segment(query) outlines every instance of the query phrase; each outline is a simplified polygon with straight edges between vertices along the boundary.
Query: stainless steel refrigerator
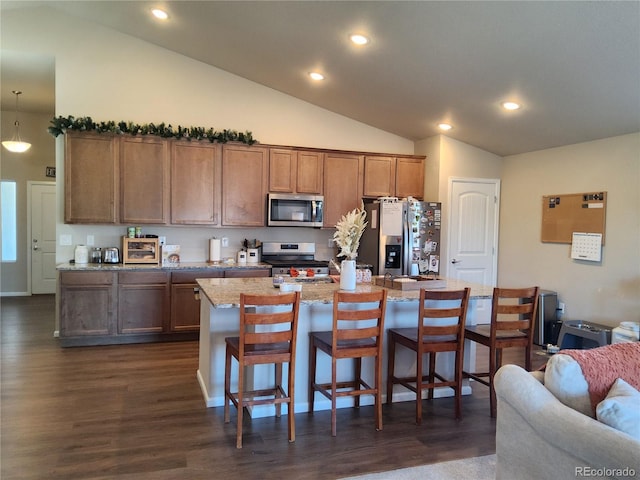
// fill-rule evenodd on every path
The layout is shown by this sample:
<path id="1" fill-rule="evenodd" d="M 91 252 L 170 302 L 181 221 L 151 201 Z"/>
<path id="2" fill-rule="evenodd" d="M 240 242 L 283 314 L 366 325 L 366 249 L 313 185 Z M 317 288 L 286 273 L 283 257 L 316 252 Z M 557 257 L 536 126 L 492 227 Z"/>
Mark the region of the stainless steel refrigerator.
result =
<path id="1" fill-rule="evenodd" d="M 403 201 L 382 200 L 365 204 L 368 224 L 362 236 L 357 260 L 359 263 L 370 264 L 374 275 L 383 275 L 387 273 L 394 275 L 411 275 L 439 273 L 440 265 L 441 202 Z"/>

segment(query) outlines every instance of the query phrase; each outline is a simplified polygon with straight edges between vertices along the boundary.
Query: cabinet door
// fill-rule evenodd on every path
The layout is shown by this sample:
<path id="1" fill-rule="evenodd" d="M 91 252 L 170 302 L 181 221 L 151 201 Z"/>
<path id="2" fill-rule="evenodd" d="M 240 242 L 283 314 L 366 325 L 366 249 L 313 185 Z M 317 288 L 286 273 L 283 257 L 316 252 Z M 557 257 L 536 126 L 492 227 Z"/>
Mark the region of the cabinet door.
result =
<path id="1" fill-rule="evenodd" d="M 396 171 L 396 158 L 383 156 L 366 156 L 364 162 L 364 180 L 363 195 L 367 197 L 377 198 L 383 196 L 394 196 L 396 191 Z"/>
<path id="2" fill-rule="evenodd" d="M 322 194 L 323 176 L 323 152 L 302 151 L 298 151 L 290 149 L 280 149 L 270 148 L 269 172 L 269 191 L 279 193 L 297 193 L 318 194 Z"/>
<path id="3" fill-rule="evenodd" d="M 170 291 L 167 272 L 119 272 L 118 301 L 118 333 L 123 334 L 148 333 L 161 333 L 168 330 L 169 326 L 170 302 Z"/>
<path id="4" fill-rule="evenodd" d="M 297 156 L 296 188 L 297 193 L 322 194 L 323 189 L 323 174 L 324 156 L 322 152 L 298 151 Z"/>
<path id="5" fill-rule="evenodd" d="M 269 152 L 269 191 L 280 193 L 294 193 L 296 188 L 295 182 L 296 178 L 297 162 L 297 152 L 289 149 L 279 149 L 271 148 Z"/>
<path id="6" fill-rule="evenodd" d="M 169 197 L 169 170 L 168 145 L 166 140 L 156 137 L 128 137 L 121 138 L 120 149 L 121 220 L 123 223 L 140 224 L 166 224 L 168 219 Z"/>
<path id="7" fill-rule="evenodd" d="M 325 202 L 324 227 L 334 227 L 343 215 L 352 210 L 361 206 L 362 200 L 362 182 L 364 161 L 363 156 L 342 154 L 326 153 L 324 167 L 324 192 Z"/>
<path id="8" fill-rule="evenodd" d="M 66 133 L 65 139 L 64 181 L 65 193 L 65 223 L 94 223 L 115 224 L 118 218 L 117 211 L 118 185 L 117 141 L 115 137 L 107 134 L 101 135 L 80 134 Z"/>
<path id="9" fill-rule="evenodd" d="M 424 159 L 406 158 L 398 158 L 396 164 L 396 196 L 400 198 L 411 196 L 417 199 L 423 199 L 424 195 Z"/>
<path id="10" fill-rule="evenodd" d="M 194 292 L 198 287 L 196 280 L 198 278 L 220 278 L 224 277 L 224 269 L 212 271 L 190 271 L 172 272 L 171 277 L 171 332 L 198 331 L 200 322 L 200 302 L 196 297 Z"/>
<path id="11" fill-rule="evenodd" d="M 264 147 L 250 147 L 234 145 L 224 145 L 222 152 L 222 226 L 242 226 L 261 227 L 266 225 L 266 196 L 268 185 L 268 149 Z"/>
<path id="12" fill-rule="evenodd" d="M 91 272 L 60 272 L 60 302 L 59 306 L 60 332 L 61 337 L 110 335 L 115 333 L 116 329 L 115 317 L 117 306 L 117 294 L 114 280 L 116 273 L 108 272 L 95 273 Z"/>
<path id="13" fill-rule="evenodd" d="M 174 141 L 172 147 L 171 164 L 171 224 L 215 225 L 219 222 L 216 197 L 219 193 L 219 155 L 220 149 L 218 145 L 194 142 Z"/>

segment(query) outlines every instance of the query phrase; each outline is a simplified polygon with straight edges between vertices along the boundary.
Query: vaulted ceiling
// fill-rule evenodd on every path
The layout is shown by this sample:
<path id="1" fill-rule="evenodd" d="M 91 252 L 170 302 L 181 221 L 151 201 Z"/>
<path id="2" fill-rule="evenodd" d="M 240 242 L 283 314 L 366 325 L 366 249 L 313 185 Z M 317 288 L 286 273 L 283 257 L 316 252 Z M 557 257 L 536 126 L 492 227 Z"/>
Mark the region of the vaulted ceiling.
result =
<path id="1" fill-rule="evenodd" d="M 454 125 L 446 135 L 499 155 L 509 155 L 640 131 L 640 1 L 457 2 L 397 1 L 168 1 L 150 2 L 128 1 L 1 1 L 2 12 L 15 8 L 51 7 L 179 53 L 350 118 L 412 140 L 422 139 L 441 133 L 436 126 L 441 121 Z M 33 79 L 38 76 L 40 61 L 51 63 L 52 59 L 25 57 L 25 61 L 2 52 L 2 101 L 11 96 L 9 79 L 18 83 L 20 75 Z M 349 33 L 366 33 L 372 42 L 359 48 L 349 42 Z M 151 18 L 149 9 L 161 5 L 170 15 L 163 24 Z M 522 103 L 520 111 L 506 112 L 499 104 L 506 99 Z M 312 83 L 307 74 L 315 69 L 325 74 L 325 81 Z M 27 86 L 21 102 L 34 110 L 41 107 L 28 104 Z"/>

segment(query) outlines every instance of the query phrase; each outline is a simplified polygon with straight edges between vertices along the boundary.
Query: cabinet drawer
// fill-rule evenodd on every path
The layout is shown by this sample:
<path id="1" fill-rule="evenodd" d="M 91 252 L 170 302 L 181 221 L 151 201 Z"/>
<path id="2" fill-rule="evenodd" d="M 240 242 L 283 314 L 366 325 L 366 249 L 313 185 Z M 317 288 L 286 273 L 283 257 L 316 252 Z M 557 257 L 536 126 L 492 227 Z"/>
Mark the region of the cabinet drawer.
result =
<path id="1" fill-rule="evenodd" d="M 225 270 L 225 278 L 240 278 L 263 277 L 269 277 L 271 272 L 271 268 L 255 269 L 239 268 L 241 269 Z"/>
<path id="2" fill-rule="evenodd" d="M 155 271 L 151 272 L 119 272 L 119 284 L 151 284 L 166 283 L 168 280 L 168 273 L 161 271 Z"/>
<path id="3" fill-rule="evenodd" d="M 196 283 L 197 278 L 224 278 L 224 270 L 219 270 L 205 270 L 191 271 L 171 272 L 171 280 L 172 284 L 182 284 L 189 283 L 191 284 Z"/>
<path id="4" fill-rule="evenodd" d="M 60 278 L 61 284 L 66 285 L 109 285 L 113 284 L 115 275 L 114 272 L 60 272 Z"/>

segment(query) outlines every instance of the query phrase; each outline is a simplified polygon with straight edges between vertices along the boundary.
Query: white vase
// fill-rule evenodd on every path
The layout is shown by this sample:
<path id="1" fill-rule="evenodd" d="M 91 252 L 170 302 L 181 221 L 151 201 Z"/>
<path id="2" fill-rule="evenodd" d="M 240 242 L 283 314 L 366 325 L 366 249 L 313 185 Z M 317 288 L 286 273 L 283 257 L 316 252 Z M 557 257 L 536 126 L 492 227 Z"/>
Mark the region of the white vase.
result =
<path id="1" fill-rule="evenodd" d="M 356 289 L 356 260 L 344 260 L 341 262 L 340 281 L 340 289 L 343 290 L 352 291 Z"/>

